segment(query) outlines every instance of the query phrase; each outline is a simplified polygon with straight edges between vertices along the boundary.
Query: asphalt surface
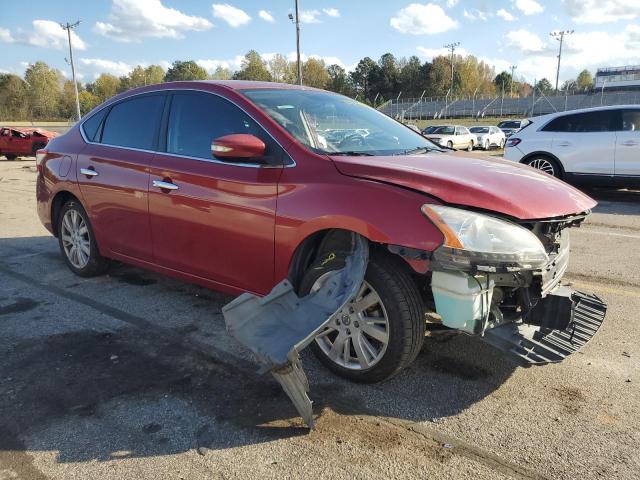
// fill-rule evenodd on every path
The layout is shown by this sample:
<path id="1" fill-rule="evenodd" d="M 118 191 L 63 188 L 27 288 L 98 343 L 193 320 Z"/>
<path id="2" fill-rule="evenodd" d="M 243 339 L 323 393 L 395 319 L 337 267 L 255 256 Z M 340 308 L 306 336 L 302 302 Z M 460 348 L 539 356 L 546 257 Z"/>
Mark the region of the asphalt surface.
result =
<path id="1" fill-rule="evenodd" d="M 460 335 L 427 338 L 418 360 L 395 379 L 378 385 L 356 385 L 332 376 L 306 350 L 302 359 L 310 380 L 318 428 L 309 434 L 278 385 L 270 377 L 258 375 L 246 352 L 226 334 L 220 309 L 231 297 L 120 264 L 107 275 L 91 279 L 76 278 L 61 260 L 57 242 L 40 224 L 35 211 L 35 171 L 33 159 L 11 162 L 0 160 L 0 479 L 39 479 L 322 478 L 631 479 L 640 478 L 640 318 L 640 193 L 603 190 L 590 192 L 601 202 L 587 223 L 572 233 L 572 259 L 566 279 L 579 289 L 598 294 L 610 305 L 607 319 L 595 338 L 581 351 L 560 364 L 525 369 L 514 367 L 498 352 L 475 339 Z"/>

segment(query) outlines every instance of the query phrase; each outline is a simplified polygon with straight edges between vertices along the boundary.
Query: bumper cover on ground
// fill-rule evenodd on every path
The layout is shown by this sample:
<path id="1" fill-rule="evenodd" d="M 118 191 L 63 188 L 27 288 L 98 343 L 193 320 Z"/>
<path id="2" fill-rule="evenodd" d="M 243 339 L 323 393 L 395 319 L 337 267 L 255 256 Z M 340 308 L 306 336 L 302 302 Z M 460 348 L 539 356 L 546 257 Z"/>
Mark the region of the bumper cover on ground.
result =
<path id="1" fill-rule="evenodd" d="M 565 330 L 550 330 L 531 325 L 511 323 L 494 328 L 486 331 L 483 340 L 508 354 L 511 359 L 524 366 L 559 362 L 585 345 L 595 334 L 604 320 L 608 306 L 595 295 L 574 291 L 571 296 L 574 303 L 569 324 Z"/>

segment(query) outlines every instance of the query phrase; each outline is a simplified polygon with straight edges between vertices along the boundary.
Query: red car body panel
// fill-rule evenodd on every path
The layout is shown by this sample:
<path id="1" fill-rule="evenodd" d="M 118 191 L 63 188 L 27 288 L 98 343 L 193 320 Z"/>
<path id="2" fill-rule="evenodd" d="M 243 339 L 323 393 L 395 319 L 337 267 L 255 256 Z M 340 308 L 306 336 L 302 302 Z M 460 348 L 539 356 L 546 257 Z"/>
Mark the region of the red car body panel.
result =
<path id="1" fill-rule="evenodd" d="M 597 204 L 594 200 L 575 188 L 539 170 L 517 163 L 496 159 L 482 159 L 453 154 L 432 153 L 424 155 L 382 157 L 334 157 L 337 168 L 346 175 L 377 180 L 399 185 L 434 196 L 449 204 L 473 207 L 479 209 L 497 212 L 522 220 L 542 219 L 568 215 L 592 209 Z"/>
<path id="2" fill-rule="evenodd" d="M 305 239 L 321 230 L 339 228 L 354 231 L 374 242 L 432 251 L 443 243 L 442 233 L 419 211 L 422 204 L 447 202 L 499 212 L 519 218 L 536 218 L 582 212 L 595 203 L 569 186 L 548 177 L 537 177 L 529 167 L 518 168 L 509 163 L 483 168 L 476 161 L 439 154 L 399 157 L 335 157 L 315 154 L 295 141 L 286 131 L 235 89 L 240 88 L 301 88 L 260 82 L 174 82 L 137 89 L 134 93 L 186 89 L 208 91 L 228 99 L 249 113 L 280 145 L 294 163 L 280 167 L 252 168 L 88 143 L 81 136 L 78 125 L 50 143 L 38 172 L 38 211 L 43 224 L 51 231 L 53 200 L 59 192 L 70 192 L 82 202 L 90 217 L 101 254 L 235 295 L 245 291 L 264 294 L 287 275 L 295 252 Z M 169 191 L 153 187 L 153 180 L 173 182 L 181 188 Z M 89 177 L 80 173 L 80 168 L 99 170 L 98 176 Z M 503 175 L 518 183 L 516 187 L 507 186 Z M 132 94 L 126 92 L 107 102 L 115 102 Z M 544 190 L 542 179 L 552 185 Z"/>
<path id="3" fill-rule="evenodd" d="M 42 129 L 32 128 L 22 128 L 0 127 L 0 155 L 8 154 L 11 155 L 32 155 L 36 147 L 40 147 L 47 144 L 53 138 L 58 137 L 57 133 Z M 15 136 L 16 131 L 24 136 L 23 137 Z"/>

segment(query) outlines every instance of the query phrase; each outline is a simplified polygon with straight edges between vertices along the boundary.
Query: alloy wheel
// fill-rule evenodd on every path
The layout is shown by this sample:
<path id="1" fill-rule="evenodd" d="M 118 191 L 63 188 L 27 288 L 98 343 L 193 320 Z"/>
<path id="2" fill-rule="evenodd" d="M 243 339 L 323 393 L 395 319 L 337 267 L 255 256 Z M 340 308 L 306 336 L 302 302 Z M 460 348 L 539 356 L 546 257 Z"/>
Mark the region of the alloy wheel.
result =
<path id="1" fill-rule="evenodd" d="M 552 176 L 556 176 L 555 168 L 552 162 L 545 158 L 536 158 L 528 162 L 528 165 L 532 167 L 540 170 Z"/>
<path id="2" fill-rule="evenodd" d="M 383 357 L 389 343 L 389 321 L 387 313 L 378 293 L 365 281 L 354 299 L 342 310 L 337 313 L 326 328 L 316 336 L 316 342 L 324 354 L 333 362 L 345 368 L 356 370 L 366 370 L 377 364 Z M 319 278 L 310 291 L 316 291 L 328 277 L 329 273 Z"/>
<path id="3" fill-rule="evenodd" d="M 60 234 L 65 254 L 72 265 L 78 269 L 82 269 L 88 264 L 90 256 L 90 241 L 89 232 L 86 222 L 80 213 L 76 210 L 70 209 L 64 215 Z"/>

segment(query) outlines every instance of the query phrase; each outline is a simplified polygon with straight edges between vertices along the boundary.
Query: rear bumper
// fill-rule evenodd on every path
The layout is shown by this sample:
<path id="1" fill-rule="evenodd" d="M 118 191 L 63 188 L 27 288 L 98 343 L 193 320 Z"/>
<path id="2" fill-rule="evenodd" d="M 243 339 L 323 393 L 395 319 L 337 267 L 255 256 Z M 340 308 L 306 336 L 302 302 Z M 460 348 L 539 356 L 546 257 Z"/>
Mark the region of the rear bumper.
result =
<path id="1" fill-rule="evenodd" d="M 530 319 L 537 324 L 510 323 L 487 330 L 481 339 L 508 354 L 509 358 L 522 366 L 537 365 L 560 362 L 583 347 L 596 333 L 604 321 L 607 307 L 597 296 L 571 290 L 566 287 L 560 287 L 563 291 L 561 295 L 567 301 L 562 304 L 555 302 L 559 295 L 552 294 L 540 300 L 542 305 L 531 313 L 539 318 Z M 560 328 L 548 328 L 555 326 Z"/>

